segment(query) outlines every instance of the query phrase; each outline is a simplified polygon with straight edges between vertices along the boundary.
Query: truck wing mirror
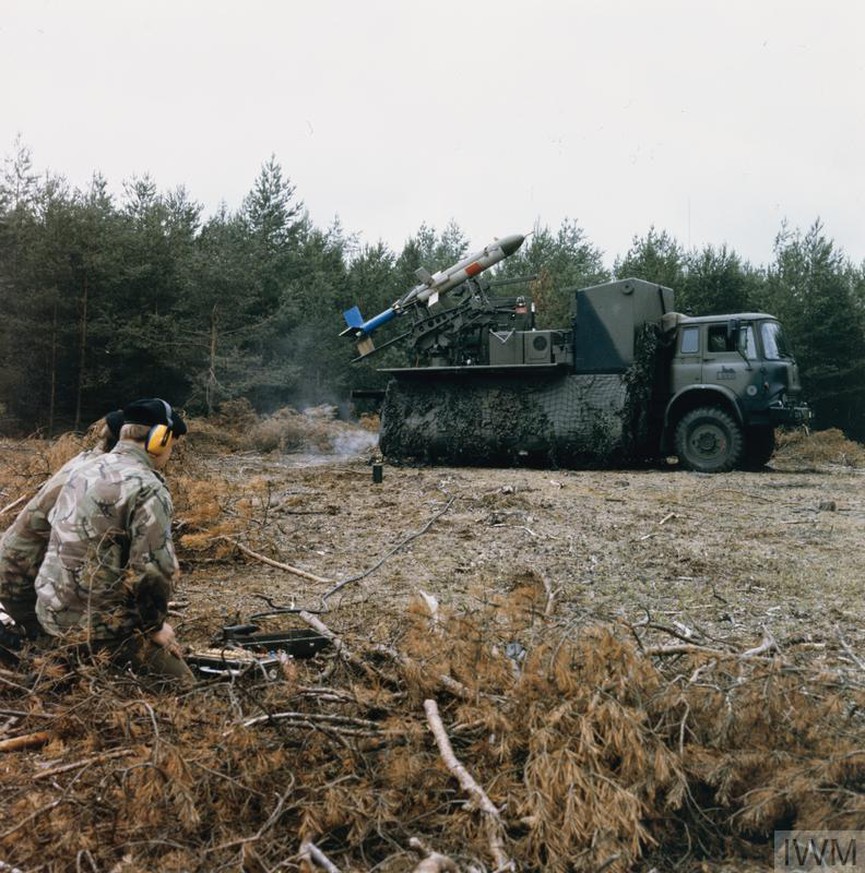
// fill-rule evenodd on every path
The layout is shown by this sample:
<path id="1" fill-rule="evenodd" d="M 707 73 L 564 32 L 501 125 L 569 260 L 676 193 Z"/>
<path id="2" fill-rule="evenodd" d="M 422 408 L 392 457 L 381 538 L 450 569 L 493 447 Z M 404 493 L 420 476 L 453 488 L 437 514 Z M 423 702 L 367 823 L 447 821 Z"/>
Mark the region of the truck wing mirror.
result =
<path id="1" fill-rule="evenodd" d="M 738 349 L 741 330 L 740 320 L 737 318 L 729 320 L 727 324 L 727 348 L 733 350 Z"/>

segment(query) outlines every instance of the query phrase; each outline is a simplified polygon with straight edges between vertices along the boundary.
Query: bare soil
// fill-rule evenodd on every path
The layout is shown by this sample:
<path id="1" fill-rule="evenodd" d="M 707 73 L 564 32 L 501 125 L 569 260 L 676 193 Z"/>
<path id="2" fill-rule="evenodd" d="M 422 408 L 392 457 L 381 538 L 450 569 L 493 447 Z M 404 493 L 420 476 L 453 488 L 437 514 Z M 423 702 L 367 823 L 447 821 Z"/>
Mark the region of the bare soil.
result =
<path id="1" fill-rule="evenodd" d="M 554 593 L 558 620 L 576 626 L 597 621 L 669 626 L 688 638 L 721 639 L 746 649 L 770 634 L 782 650 L 797 647 L 817 652 L 839 649 L 839 634 L 865 656 L 865 606 L 862 595 L 862 569 L 865 565 L 865 468 L 840 452 L 810 456 L 799 446 L 779 455 L 764 472 L 704 475 L 666 469 L 584 471 L 384 466 L 381 484 L 372 483 L 371 454 L 336 458 L 308 455 L 253 455 L 190 459 L 211 477 L 230 481 L 219 518 L 239 513 L 232 505 L 242 501 L 243 522 L 232 536 L 255 552 L 329 581 L 316 583 L 255 560 L 228 553 L 225 560 L 198 560 L 194 551 L 185 549 L 181 596 L 190 601 L 185 620 L 188 635 L 211 634 L 222 620 L 235 622 L 268 609 L 264 596 L 275 604 L 328 612 L 325 620 L 338 632 L 368 633 L 398 632 L 408 602 L 421 590 L 460 610 L 477 609 L 528 573 L 538 575 Z M 320 598 L 340 583 L 364 574 L 362 579 L 346 584 L 323 605 Z"/>

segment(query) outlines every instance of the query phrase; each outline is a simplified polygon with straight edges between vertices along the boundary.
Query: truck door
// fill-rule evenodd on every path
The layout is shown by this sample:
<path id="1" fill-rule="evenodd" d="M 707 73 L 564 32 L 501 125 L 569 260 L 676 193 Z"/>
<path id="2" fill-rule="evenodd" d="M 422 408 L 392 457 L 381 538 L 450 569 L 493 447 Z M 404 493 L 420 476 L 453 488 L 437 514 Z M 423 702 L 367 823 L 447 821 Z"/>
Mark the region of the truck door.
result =
<path id="1" fill-rule="evenodd" d="M 680 327 L 677 344 L 675 363 L 671 370 L 671 394 L 674 395 L 683 389 L 691 385 L 698 384 L 702 381 L 702 362 L 700 328 L 697 324 Z"/>
<path id="2" fill-rule="evenodd" d="M 704 384 L 715 384 L 727 387 L 739 398 L 745 397 L 747 385 L 753 381 L 754 370 L 737 347 L 737 343 L 741 344 L 750 330 L 750 326 L 742 331 L 731 331 L 729 323 L 705 324 L 705 341 L 702 359 L 702 380 Z"/>

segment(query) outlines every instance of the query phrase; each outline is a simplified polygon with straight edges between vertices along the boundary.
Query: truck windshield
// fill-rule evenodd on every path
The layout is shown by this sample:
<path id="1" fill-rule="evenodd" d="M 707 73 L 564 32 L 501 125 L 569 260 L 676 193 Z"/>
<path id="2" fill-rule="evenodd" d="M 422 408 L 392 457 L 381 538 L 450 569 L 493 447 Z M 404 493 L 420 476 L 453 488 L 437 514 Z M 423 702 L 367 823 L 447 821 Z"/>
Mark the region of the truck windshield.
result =
<path id="1" fill-rule="evenodd" d="M 776 360 L 793 357 L 780 324 L 774 321 L 761 322 L 760 331 L 764 353 L 766 360 Z"/>

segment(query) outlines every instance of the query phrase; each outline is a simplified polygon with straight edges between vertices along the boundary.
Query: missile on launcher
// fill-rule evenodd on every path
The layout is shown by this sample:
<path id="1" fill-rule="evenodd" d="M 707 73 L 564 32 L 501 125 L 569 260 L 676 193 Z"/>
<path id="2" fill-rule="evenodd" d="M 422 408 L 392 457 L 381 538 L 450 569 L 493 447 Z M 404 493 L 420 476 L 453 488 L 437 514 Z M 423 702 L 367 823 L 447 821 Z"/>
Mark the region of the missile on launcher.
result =
<path id="1" fill-rule="evenodd" d="M 420 282 L 385 310 L 369 320 L 365 320 L 357 306 L 345 311 L 344 316 L 347 327 L 339 336 L 351 336 L 356 340 L 358 351 L 361 357 L 368 355 L 375 349 L 370 335 L 378 328 L 407 311 L 409 307 L 424 304 L 433 306 L 441 296 L 469 279 L 478 275 L 517 251 L 525 239 L 523 235 L 514 234 L 494 241 L 481 250 L 462 259 L 453 265 L 432 275 L 423 269 L 416 271 Z"/>

